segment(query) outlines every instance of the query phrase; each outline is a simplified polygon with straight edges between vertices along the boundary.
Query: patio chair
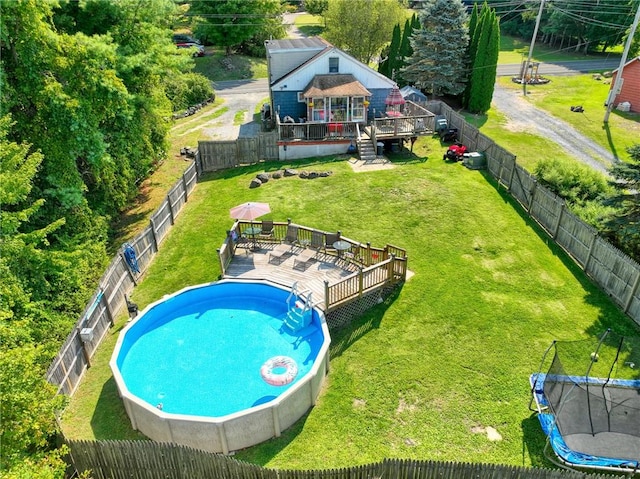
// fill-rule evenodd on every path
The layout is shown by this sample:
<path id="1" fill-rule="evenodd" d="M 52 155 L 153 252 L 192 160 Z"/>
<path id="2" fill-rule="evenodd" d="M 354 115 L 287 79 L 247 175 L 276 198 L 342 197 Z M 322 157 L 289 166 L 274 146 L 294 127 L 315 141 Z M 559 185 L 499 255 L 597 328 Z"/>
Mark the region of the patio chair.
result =
<path id="1" fill-rule="evenodd" d="M 257 235 L 259 240 L 264 241 L 273 240 L 274 236 L 273 237 L 274 229 L 273 221 L 269 220 L 263 220 L 260 233 Z"/>
<path id="2" fill-rule="evenodd" d="M 244 235 L 238 235 L 237 230 L 231 230 L 227 232 L 228 236 L 233 244 L 234 244 L 236 248 L 242 248 L 245 250 L 245 254 L 249 255 L 249 251 L 252 245 L 250 240 Z"/>
<path id="3" fill-rule="evenodd" d="M 298 243 L 298 225 L 288 224 L 287 228 L 287 232 L 285 237 L 284 242 L 293 245 L 297 243 Z"/>
<path id="4" fill-rule="evenodd" d="M 299 254 L 295 256 L 294 260 L 293 269 L 295 269 L 303 271 L 307 269 L 310 265 L 316 261 L 317 250 L 309 248 L 310 249 L 305 249 Z"/>
<path id="5" fill-rule="evenodd" d="M 326 254 L 329 251 L 336 251 L 334 246 L 332 245 L 336 242 L 340 240 L 340 234 L 338 233 L 327 233 L 325 239 L 325 243 L 323 248 Z"/>
<path id="6" fill-rule="evenodd" d="M 278 265 L 285 261 L 289 256 L 293 255 L 291 247 L 285 244 L 281 244 L 276 246 L 273 250 L 269 252 L 268 259 L 268 263 Z"/>

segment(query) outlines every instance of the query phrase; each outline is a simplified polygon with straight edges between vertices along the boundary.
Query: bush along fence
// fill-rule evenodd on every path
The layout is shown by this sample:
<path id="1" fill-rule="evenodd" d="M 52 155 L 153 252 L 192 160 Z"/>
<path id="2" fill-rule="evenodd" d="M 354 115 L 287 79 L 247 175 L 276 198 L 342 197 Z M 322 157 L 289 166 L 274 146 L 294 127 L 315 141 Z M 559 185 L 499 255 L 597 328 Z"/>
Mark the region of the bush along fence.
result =
<path id="1" fill-rule="evenodd" d="M 83 314 L 65 341 L 58 354 L 50 366 L 46 376 L 47 381 L 58 387 L 58 393 L 72 395 L 76 390 L 85 371 L 91 364 L 91 359 L 116 317 L 128 309 L 132 315 L 136 307 L 128 302 L 127 298 L 137 283 L 138 279 L 147 269 L 163 241 L 196 185 L 197 179 L 195 163 L 192 163 L 172 188 L 159 208 L 151 217 L 149 226 L 129 243 L 125 244 L 114 258 L 99 281 L 99 285 Z"/>
<path id="2" fill-rule="evenodd" d="M 468 479 L 604 479 L 609 476 L 571 471 L 488 464 L 479 464 L 409 460 L 386 460 L 371 464 L 339 469 L 311 470 L 285 470 L 269 469 L 256 465 L 238 461 L 230 457 L 206 452 L 168 443 L 158 443 L 150 441 L 69 441 L 70 456 L 78 473 L 91 471 L 91 477 L 97 479 L 134 479 L 163 478 L 167 479 L 204 478 L 319 479 L 442 479 L 447 478 Z"/>
<path id="3" fill-rule="evenodd" d="M 640 264 L 602 238 L 594 228 L 581 220 L 568 209 L 562 199 L 537 182 L 534 176 L 516 163 L 516 157 L 496 144 L 474 127 L 466 122 L 463 117 L 441 102 L 430 102 L 428 108 L 433 112 L 447 118 L 450 127 L 457 128 L 460 141 L 471 151 L 485 152 L 488 171 L 498 184 L 506 188 L 514 199 L 520 203 L 526 211 L 544 230 L 624 312 L 640 325 Z"/>

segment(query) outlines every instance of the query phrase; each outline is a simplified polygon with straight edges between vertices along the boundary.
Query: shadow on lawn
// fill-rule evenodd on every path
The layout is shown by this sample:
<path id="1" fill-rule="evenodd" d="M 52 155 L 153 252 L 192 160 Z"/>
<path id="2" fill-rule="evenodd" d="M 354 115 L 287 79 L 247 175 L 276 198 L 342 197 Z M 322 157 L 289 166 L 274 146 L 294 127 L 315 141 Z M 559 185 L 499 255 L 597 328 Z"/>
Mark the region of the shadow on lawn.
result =
<path id="1" fill-rule="evenodd" d="M 488 171 L 480 171 L 488 183 L 494 186 L 505 202 L 510 204 L 532 230 L 546 244 L 549 249 L 563 264 L 572 274 L 585 291 L 584 302 L 598 308 L 599 312 L 598 319 L 584 331 L 595 338 L 599 338 L 608 327 L 622 335 L 633 334 L 638 334 L 639 328 L 615 304 L 586 274 L 583 270 L 546 232 L 509 193 L 504 187 L 500 187 Z M 570 339 L 568 338 L 555 338 L 559 339 Z"/>
<path id="2" fill-rule="evenodd" d="M 332 341 L 330 347 L 330 358 L 333 359 L 340 356 L 344 352 L 351 346 L 370 331 L 379 328 L 386 311 L 396 299 L 401 291 L 401 287 L 398 287 L 381 303 L 368 311 L 347 326 L 332 332 Z"/>
<path id="3" fill-rule="evenodd" d="M 205 173 L 198 181 L 200 183 L 222 179 L 228 179 L 253 173 L 257 174 L 265 172 L 268 173 L 289 168 L 300 171 L 307 170 L 326 171 L 332 163 L 340 163 L 344 161 L 344 156 L 338 156 L 332 155 L 327 157 L 307 159 L 300 159 L 293 162 L 269 161 L 261 162 L 249 165 L 243 165 L 236 168 L 230 168 L 218 171 Z"/>
<path id="4" fill-rule="evenodd" d="M 104 383 L 93 414 L 90 424 L 96 440 L 133 440 L 148 439 L 147 437 L 132 428 L 131 424 L 123 403 L 118 393 L 117 386 L 113 377 L 109 377 L 109 379 Z"/>
<path id="5" fill-rule="evenodd" d="M 523 435 L 522 454 L 522 466 L 527 465 L 526 456 L 528 455 L 531 466 L 541 468 L 556 468 L 551 461 L 546 458 L 544 454 L 544 450 L 546 442 L 546 437 L 535 414 L 532 414 L 521 422 Z"/>

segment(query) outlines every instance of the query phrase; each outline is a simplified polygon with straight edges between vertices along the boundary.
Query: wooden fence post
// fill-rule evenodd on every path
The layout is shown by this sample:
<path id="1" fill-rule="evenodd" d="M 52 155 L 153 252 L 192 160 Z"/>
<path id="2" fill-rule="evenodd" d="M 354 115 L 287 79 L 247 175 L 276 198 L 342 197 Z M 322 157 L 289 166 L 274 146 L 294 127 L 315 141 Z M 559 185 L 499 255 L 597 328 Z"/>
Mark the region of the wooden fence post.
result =
<path id="1" fill-rule="evenodd" d="M 364 284 L 363 269 L 361 265 L 358 265 L 359 271 L 359 297 L 362 297 L 363 294 Z"/>
<path id="2" fill-rule="evenodd" d="M 99 290 L 103 291 L 103 294 L 101 299 L 104 300 L 105 308 L 108 318 L 109 318 L 110 326 L 113 327 L 115 325 L 113 311 L 111 310 L 111 306 L 105 294 L 104 293 L 104 289 L 101 285 Z"/>
<path id="3" fill-rule="evenodd" d="M 185 175 L 185 173 L 184 172 L 181 178 L 182 178 L 182 185 L 184 190 L 184 194 L 185 202 L 189 201 L 188 200 L 188 184 Z"/>
<path id="4" fill-rule="evenodd" d="M 560 225 L 564 210 L 564 202 L 562 202 L 560 206 L 560 209 L 556 223 L 554 227 L 553 235 L 552 236 L 554 240 L 556 240 Z"/>
<path id="5" fill-rule="evenodd" d="M 515 175 L 516 166 L 516 162 L 515 157 L 514 157 L 508 184 L 507 186 L 507 190 L 510 191 L 513 180 L 513 176 Z"/>
<path id="6" fill-rule="evenodd" d="M 175 221 L 175 218 L 171 200 L 171 197 L 169 193 L 166 198 L 168 207 L 171 225 L 174 225 Z"/>
<path id="7" fill-rule="evenodd" d="M 395 253 L 391 253 L 389 260 L 390 258 L 390 260 L 387 266 L 387 282 L 391 282 L 393 281 L 394 273 Z"/>
<path id="8" fill-rule="evenodd" d="M 629 295 L 625 303 L 624 308 L 624 313 L 628 313 L 629 308 L 640 283 L 640 271 L 638 271 Z"/>
<path id="9" fill-rule="evenodd" d="M 151 218 L 150 221 L 150 225 L 152 240 L 154 248 L 154 253 L 157 253 L 159 249 L 158 244 L 156 232 L 156 230 L 153 218 Z"/>
<path id="10" fill-rule="evenodd" d="M 325 292 L 325 310 L 328 311 L 329 309 L 330 304 L 329 291 L 329 284 L 327 280 L 324 280 Z"/>
<path id="11" fill-rule="evenodd" d="M 583 270 L 587 271 L 592 255 L 596 240 L 599 234 L 595 233 L 593 235 L 592 241 L 589 247 L 588 253 Z"/>
<path id="12" fill-rule="evenodd" d="M 531 194 L 528 205 L 527 210 L 528 213 L 531 213 L 531 210 L 534 200 L 537 187 L 537 182 L 534 178 L 532 189 L 531 187 L 530 196 Z"/>

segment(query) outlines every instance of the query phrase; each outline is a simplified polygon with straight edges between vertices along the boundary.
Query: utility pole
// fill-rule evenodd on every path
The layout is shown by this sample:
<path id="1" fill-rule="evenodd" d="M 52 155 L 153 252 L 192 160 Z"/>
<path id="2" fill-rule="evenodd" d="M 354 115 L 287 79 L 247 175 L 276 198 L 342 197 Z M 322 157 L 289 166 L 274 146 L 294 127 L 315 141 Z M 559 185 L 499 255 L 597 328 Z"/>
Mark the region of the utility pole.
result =
<path id="1" fill-rule="evenodd" d="M 610 90 L 606 104 L 606 110 L 603 122 L 607 124 L 610 113 L 613 107 L 613 103 L 622 85 L 623 68 L 626 63 L 631 44 L 640 20 L 640 5 L 639 3 L 634 21 L 630 30 L 625 46 L 614 84 L 611 90 Z"/>
<path id="2" fill-rule="evenodd" d="M 523 69 L 522 68 L 523 95 L 526 96 L 526 78 L 527 72 L 531 64 L 532 57 L 534 46 L 538 31 L 544 6 L 545 0 L 540 0 L 540 5 L 532 38 L 529 51 L 528 57 Z"/>

